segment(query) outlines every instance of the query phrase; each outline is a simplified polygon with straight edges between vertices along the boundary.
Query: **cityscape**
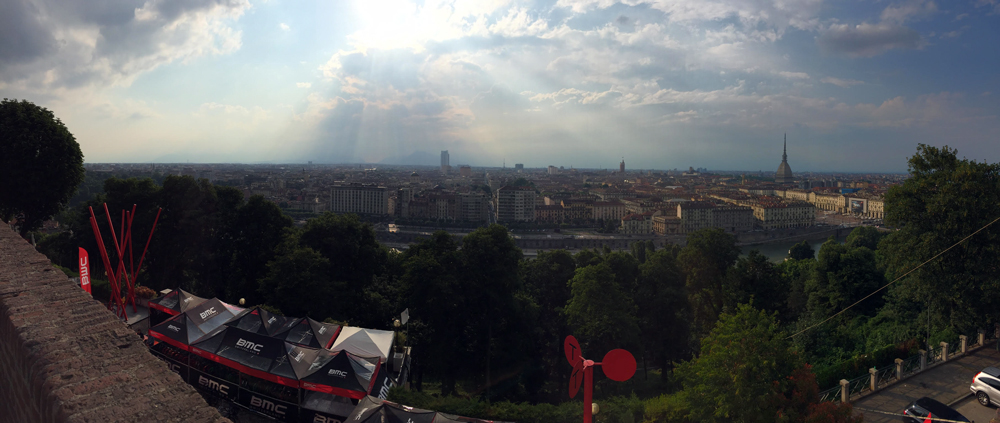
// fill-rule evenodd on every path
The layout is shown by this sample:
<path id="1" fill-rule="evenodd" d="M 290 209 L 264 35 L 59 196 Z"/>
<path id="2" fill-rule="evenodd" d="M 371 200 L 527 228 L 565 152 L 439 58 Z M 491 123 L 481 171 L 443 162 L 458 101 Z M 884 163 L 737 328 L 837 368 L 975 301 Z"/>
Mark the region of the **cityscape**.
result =
<path id="1" fill-rule="evenodd" d="M 1000 0 L 337 0 L 111 0 L 105 1 L 3 0 L 0 8 L 0 422 L 389 423 L 780 423 L 1000 422 L 1000 77 Z"/>

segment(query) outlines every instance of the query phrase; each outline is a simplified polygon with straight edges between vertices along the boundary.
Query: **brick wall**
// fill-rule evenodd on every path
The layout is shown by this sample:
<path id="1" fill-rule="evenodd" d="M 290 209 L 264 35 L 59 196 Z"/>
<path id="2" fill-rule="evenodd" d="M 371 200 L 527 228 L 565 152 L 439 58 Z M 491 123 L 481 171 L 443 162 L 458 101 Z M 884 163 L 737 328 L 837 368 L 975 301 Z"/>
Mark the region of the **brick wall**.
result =
<path id="1" fill-rule="evenodd" d="M 0 422 L 228 422 L 191 387 L 150 354 L 139 337 L 101 304 L 94 300 L 5 224 L 0 221 Z"/>

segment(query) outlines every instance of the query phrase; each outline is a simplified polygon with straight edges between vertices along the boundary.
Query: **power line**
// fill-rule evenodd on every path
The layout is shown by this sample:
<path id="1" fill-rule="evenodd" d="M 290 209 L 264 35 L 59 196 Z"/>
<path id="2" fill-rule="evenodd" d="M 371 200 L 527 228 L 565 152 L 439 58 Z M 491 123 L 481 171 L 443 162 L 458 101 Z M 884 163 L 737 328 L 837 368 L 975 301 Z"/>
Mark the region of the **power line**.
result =
<path id="1" fill-rule="evenodd" d="M 890 282 L 867 295 L 854 303 L 822 321 L 806 328 L 788 337 L 790 339 L 825 323 L 843 313 L 896 282 L 902 279 L 955 247 L 961 244 L 973 236 L 1000 220 L 1000 216 L 969 235 L 912 269 Z"/>
<path id="2" fill-rule="evenodd" d="M 853 409 L 865 412 L 869 412 L 892 416 L 914 418 L 920 421 L 946 422 L 951 423 L 965 423 L 965 421 L 961 421 L 936 417 L 930 415 L 926 417 L 917 417 L 912 415 L 908 415 L 900 413 L 888 412 L 877 410 L 868 409 L 857 407 L 853 407 Z"/>

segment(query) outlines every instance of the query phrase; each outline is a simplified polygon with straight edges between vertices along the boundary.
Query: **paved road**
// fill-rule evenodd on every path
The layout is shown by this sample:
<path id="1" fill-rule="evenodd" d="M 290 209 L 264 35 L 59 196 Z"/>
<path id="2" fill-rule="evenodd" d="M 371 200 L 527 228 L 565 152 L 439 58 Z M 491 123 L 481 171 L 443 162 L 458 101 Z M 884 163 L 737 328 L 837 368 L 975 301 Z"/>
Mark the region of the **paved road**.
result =
<path id="1" fill-rule="evenodd" d="M 877 392 L 861 398 L 854 402 L 855 407 L 897 413 L 901 412 L 910 402 L 921 397 L 930 397 L 946 404 L 956 402 L 971 394 L 969 387 L 976 373 L 989 366 L 1000 366 L 1000 353 L 994 347 L 988 346 L 976 350 L 962 357 L 958 357 L 902 381 L 884 388 Z M 867 413 L 857 410 L 858 414 L 863 412 L 866 423 L 898 422 L 898 417 Z M 975 418 L 977 422 L 988 423 L 990 419 L 982 420 Z"/>
<path id="2" fill-rule="evenodd" d="M 976 399 L 970 396 L 956 404 L 952 406 L 957 411 L 969 419 L 976 423 L 988 423 L 993 417 L 997 415 L 997 407 L 991 405 L 988 407 L 980 405 Z"/>

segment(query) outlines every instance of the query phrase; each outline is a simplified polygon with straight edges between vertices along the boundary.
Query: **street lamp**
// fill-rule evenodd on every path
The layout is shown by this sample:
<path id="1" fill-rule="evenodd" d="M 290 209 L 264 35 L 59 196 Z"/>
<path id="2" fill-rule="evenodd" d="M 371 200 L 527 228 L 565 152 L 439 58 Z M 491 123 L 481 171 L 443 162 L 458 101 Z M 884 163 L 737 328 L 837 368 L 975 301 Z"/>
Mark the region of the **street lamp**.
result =
<path id="1" fill-rule="evenodd" d="M 401 323 L 399 319 L 397 318 L 398 319 L 394 319 L 393 324 L 394 327 L 398 329 L 401 325 Z"/>
<path id="2" fill-rule="evenodd" d="M 239 303 L 239 305 L 243 306 L 244 304 L 245 306 L 245 298 L 240 298 Z"/>

